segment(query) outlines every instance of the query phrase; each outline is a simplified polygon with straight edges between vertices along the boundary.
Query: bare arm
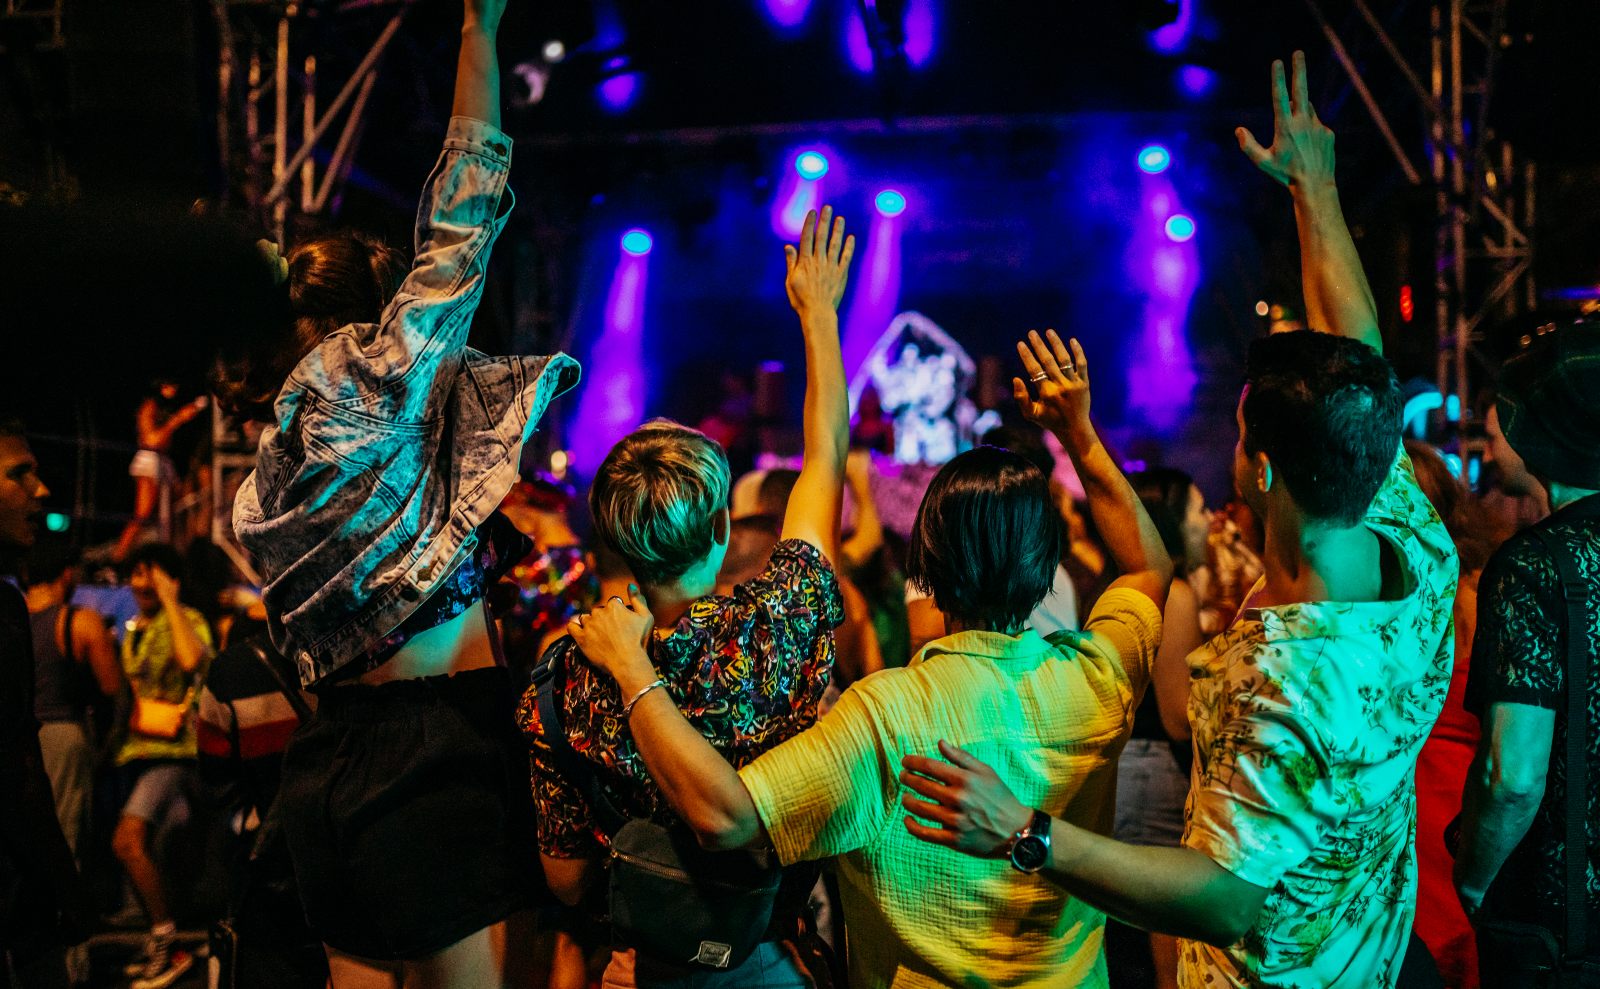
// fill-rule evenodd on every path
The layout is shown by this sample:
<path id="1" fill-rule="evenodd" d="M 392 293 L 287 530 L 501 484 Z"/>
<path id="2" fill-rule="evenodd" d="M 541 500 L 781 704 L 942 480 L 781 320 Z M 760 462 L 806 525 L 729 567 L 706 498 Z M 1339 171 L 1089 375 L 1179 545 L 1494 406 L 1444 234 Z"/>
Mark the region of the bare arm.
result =
<path id="1" fill-rule="evenodd" d="M 600 870 L 599 862 L 592 858 L 559 858 L 541 854 L 541 862 L 547 885 L 562 903 L 568 906 L 575 906 L 581 901 Z"/>
<path id="2" fill-rule="evenodd" d="M 1455 861 L 1454 881 L 1465 910 L 1473 912 L 1510 855 L 1527 833 L 1543 799 L 1554 734 L 1555 712 L 1549 709 L 1517 703 L 1490 704 L 1476 756 L 1469 771 L 1464 789 L 1461 845 Z"/>
<path id="3" fill-rule="evenodd" d="M 666 688 L 658 686 L 638 698 L 629 715 L 629 728 L 646 767 L 668 802 L 706 848 L 729 849 L 769 845 L 754 804 L 735 770 L 684 717 Z M 615 678 L 623 699 L 633 699 L 659 678 L 642 645 L 655 623 L 642 599 L 634 598 L 630 587 L 626 600 L 615 597 L 589 614 L 569 623 L 568 630 L 588 660 Z"/>
<path id="4" fill-rule="evenodd" d="M 1016 348 L 1039 396 L 1034 399 L 1021 378 L 1013 378 L 1014 395 L 1028 420 L 1054 433 L 1070 457 L 1085 490 L 1090 509 L 1107 549 L 1123 574 L 1110 586 L 1131 588 L 1148 596 L 1159 610 L 1165 605 L 1173 571 L 1172 564 L 1153 522 L 1098 435 L 1090 419 L 1090 394 L 1087 360 L 1077 340 L 1071 340 L 1071 353 L 1052 329 L 1045 340 L 1036 331 Z"/>
<path id="5" fill-rule="evenodd" d="M 782 539 L 802 539 L 818 547 L 831 562 L 837 558 L 839 522 L 849 431 L 848 399 L 840 345 L 837 309 L 846 285 L 855 239 L 844 235 L 844 218 L 833 218 L 831 207 L 824 206 L 820 218 L 808 212 L 798 247 L 785 245 L 787 295 L 801 323 L 806 353 L 806 387 L 803 412 L 804 462 L 788 503 L 781 533 Z"/>
<path id="6" fill-rule="evenodd" d="M 1241 148 L 1260 169 L 1290 189 L 1294 205 L 1302 257 L 1302 280 L 1309 327 L 1362 341 L 1382 353 L 1383 346 L 1374 299 L 1341 209 L 1334 173 L 1334 134 L 1317 117 L 1309 101 L 1304 52 L 1294 53 L 1294 89 L 1287 87 L 1282 61 L 1273 62 L 1274 138 L 1271 148 L 1263 148 L 1245 127 L 1235 130 Z"/>
<path id="7" fill-rule="evenodd" d="M 846 481 L 857 506 L 855 530 L 842 546 L 842 552 L 846 566 L 855 567 L 863 566 L 883 544 L 883 530 L 880 517 L 870 487 L 871 455 L 866 449 L 849 452 L 846 465 Z"/>
<path id="8" fill-rule="evenodd" d="M 76 662 L 88 664 L 95 678 L 100 693 L 107 698 L 115 698 L 120 694 L 125 680 L 109 630 L 97 614 L 87 609 L 77 609 L 72 616 L 72 635 Z"/>
<path id="9" fill-rule="evenodd" d="M 451 115 L 467 117 L 488 123 L 497 128 L 501 125 L 499 66 L 495 47 L 498 28 L 505 6 L 505 0 L 466 0 Z"/>
<path id="10" fill-rule="evenodd" d="M 1162 622 L 1162 637 L 1153 669 L 1152 689 L 1156 692 L 1157 705 L 1164 730 L 1174 742 L 1184 742 L 1190 739 L 1192 732 L 1186 715 L 1190 681 L 1187 656 L 1204 641 L 1199 625 L 1198 599 L 1186 579 L 1179 578 L 1172 581 Z"/>
<path id="11" fill-rule="evenodd" d="M 197 669 L 207 654 L 208 648 L 191 622 L 179 599 L 179 583 L 159 567 L 151 564 L 150 569 L 152 579 L 163 609 L 167 616 L 172 634 L 174 656 L 184 673 L 192 673 Z"/>
<path id="12" fill-rule="evenodd" d="M 1269 891 L 1241 880 L 1199 852 L 1186 848 L 1147 847 L 1123 844 L 1054 818 L 1050 829 L 1051 849 L 1045 872 L 1075 896 L 1131 925 L 1221 945 L 1233 944 L 1251 928 Z M 933 825 L 906 816 L 903 824 L 915 837 L 977 857 L 996 858 L 1008 855 L 1012 836 L 1028 823 L 1033 811 L 1018 801 L 989 765 L 942 740 L 938 747 L 947 762 L 920 756 L 904 756 L 900 781 L 923 800 L 909 793 L 902 797 L 903 808 Z"/>

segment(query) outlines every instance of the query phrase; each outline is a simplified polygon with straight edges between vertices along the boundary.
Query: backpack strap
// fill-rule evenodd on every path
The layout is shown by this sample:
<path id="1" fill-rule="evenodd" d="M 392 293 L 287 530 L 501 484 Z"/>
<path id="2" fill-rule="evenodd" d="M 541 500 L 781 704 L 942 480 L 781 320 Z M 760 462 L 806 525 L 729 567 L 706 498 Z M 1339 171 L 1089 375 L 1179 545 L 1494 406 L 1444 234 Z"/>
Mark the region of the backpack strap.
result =
<path id="1" fill-rule="evenodd" d="M 1532 530 L 1557 566 L 1566 607 L 1565 638 L 1566 741 L 1566 789 L 1564 862 L 1566 883 L 1565 936 L 1565 957 L 1571 961 L 1585 957 L 1587 949 L 1587 879 L 1588 847 L 1587 808 L 1588 799 L 1587 712 L 1589 662 L 1587 628 L 1587 614 L 1591 588 L 1582 578 L 1573 549 L 1541 527 Z"/>
<path id="2" fill-rule="evenodd" d="M 536 694 L 541 737 L 551 753 L 552 768 L 585 797 L 597 826 L 608 836 L 615 835 L 630 818 L 618 810 L 604 792 L 593 765 L 575 750 L 567 737 L 561 711 L 561 701 L 565 694 L 567 683 L 566 661 L 569 653 L 575 646 L 569 637 L 564 637 L 551 644 L 532 673 L 531 681 Z"/>

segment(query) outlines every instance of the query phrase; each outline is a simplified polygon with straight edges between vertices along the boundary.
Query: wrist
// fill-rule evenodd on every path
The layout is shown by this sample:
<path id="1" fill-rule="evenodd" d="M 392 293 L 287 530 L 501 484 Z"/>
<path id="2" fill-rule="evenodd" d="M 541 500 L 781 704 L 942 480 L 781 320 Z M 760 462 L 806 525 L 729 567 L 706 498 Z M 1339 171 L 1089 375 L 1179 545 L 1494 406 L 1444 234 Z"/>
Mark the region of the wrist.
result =
<path id="1" fill-rule="evenodd" d="M 1070 422 L 1054 432 L 1057 438 L 1068 453 L 1080 457 L 1092 450 L 1100 441 L 1098 435 L 1091 422 L 1086 418 L 1080 421 Z"/>
<path id="2" fill-rule="evenodd" d="M 632 697 L 659 678 L 658 673 L 641 650 L 637 662 L 631 662 L 619 672 L 616 678 L 619 690 L 624 700 Z"/>
<path id="3" fill-rule="evenodd" d="M 1296 201 L 1311 205 L 1331 204 L 1337 206 L 1338 200 L 1338 191 L 1334 176 L 1328 175 L 1307 179 L 1292 179 L 1289 184 L 1289 190 Z"/>
<path id="4" fill-rule="evenodd" d="M 463 38 L 481 38 L 489 40 L 494 40 L 497 34 L 499 24 L 497 20 L 490 22 L 470 12 L 464 18 L 461 31 Z"/>

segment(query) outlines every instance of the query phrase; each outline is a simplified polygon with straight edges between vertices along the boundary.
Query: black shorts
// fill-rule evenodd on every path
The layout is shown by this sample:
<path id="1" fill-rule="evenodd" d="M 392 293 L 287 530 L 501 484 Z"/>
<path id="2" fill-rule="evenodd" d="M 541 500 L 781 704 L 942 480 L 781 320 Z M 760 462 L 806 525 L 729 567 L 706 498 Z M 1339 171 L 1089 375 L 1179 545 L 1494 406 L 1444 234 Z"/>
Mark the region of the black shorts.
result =
<path id="1" fill-rule="evenodd" d="M 493 668 L 375 686 L 353 685 L 323 691 L 314 718 L 297 730 L 284 756 L 279 810 L 308 924 L 324 943 L 344 953 L 380 960 L 423 959 L 543 898 L 529 781 L 527 751 L 514 722 L 514 697 L 506 670 Z"/>

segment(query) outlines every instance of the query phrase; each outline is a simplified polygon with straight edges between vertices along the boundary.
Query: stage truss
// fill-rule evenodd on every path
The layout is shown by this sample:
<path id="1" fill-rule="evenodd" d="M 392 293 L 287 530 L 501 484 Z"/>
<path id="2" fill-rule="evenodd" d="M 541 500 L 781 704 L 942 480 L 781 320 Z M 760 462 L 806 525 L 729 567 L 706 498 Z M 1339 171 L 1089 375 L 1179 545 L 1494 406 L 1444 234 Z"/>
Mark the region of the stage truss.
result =
<path id="1" fill-rule="evenodd" d="M 1500 53 L 1506 45 L 1506 0 L 1435 0 L 1430 9 L 1429 63 L 1420 71 L 1412 66 L 1366 0 L 1351 0 L 1351 5 L 1404 78 L 1428 125 L 1419 166 L 1390 123 L 1390 115 L 1365 83 L 1362 72 L 1317 0 L 1305 0 L 1359 97 L 1411 185 L 1433 187 L 1435 197 L 1434 268 L 1437 388 L 1459 404 L 1460 418 L 1441 422 L 1447 440 L 1456 441 L 1464 476 L 1474 454 L 1481 455 L 1485 441 L 1474 425 L 1474 382 L 1497 370 L 1477 347 L 1485 323 L 1529 312 L 1537 305 L 1533 271 L 1536 172 L 1534 162 L 1520 158 L 1511 143 L 1494 138 L 1487 120 Z"/>

